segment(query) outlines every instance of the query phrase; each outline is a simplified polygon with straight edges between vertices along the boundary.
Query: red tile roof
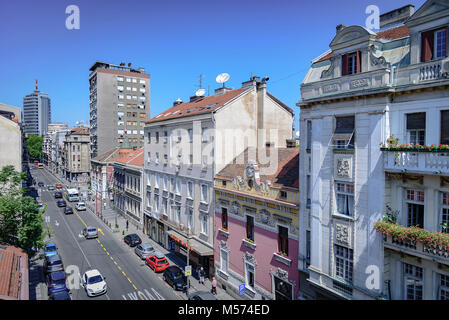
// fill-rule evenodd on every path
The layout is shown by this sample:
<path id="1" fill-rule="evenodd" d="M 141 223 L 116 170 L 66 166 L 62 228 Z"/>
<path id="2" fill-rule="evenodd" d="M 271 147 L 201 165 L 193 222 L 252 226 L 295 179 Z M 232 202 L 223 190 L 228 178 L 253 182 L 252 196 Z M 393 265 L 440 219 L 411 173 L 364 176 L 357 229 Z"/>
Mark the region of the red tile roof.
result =
<path id="1" fill-rule="evenodd" d="M 187 102 L 174 106 L 160 114 L 146 121 L 146 123 L 152 123 L 166 120 L 171 119 L 180 118 L 192 115 L 196 115 L 205 113 L 209 113 L 221 107 L 229 101 L 236 97 L 250 88 L 240 88 L 238 89 L 232 90 L 220 95 L 209 96 L 197 101 L 191 102 Z"/>
<path id="2" fill-rule="evenodd" d="M 144 146 L 136 150 L 128 149 L 120 149 L 119 155 L 118 156 L 117 163 L 126 164 L 132 165 L 140 167 L 143 167 L 144 161 Z"/>
<path id="3" fill-rule="evenodd" d="M 267 157 L 269 160 L 271 152 L 277 152 L 277 169 L 275 173 L 270 175 L 260 175 L 261 181 L 271 181 L 273 187 L 283 188 L 281 187 L 295 188 L 295 189 L 299 188 L 299 148 L 263 148 L 263 150 L 257 149 L 254 152 L 254 148 L 247 148 L 243 153 L 238 156 L 215 176 L 218 178 L 223 178 L 228 180 L 232 180 L 237 176 L 243 176 L 247 161 L 250 160 L 254 160 L 260 169 L 265 168 L 269 168 L 273 165 L 270 163 L 264 164 L 260 164 L 258 160 L 259 152 L 263 154 L 268 154 Z M 252 155 L 256 155 L 256 159 L 253 159 Z"/>
<path id="4" fill-rule="evenodd" d="M 28 257 L 25 251 L 19 248 L 3 244 L 0 244 L 0 300 L 5 299 L 20 299 L 28 296 Z M 21 269 L 18 269 L 19 264 Z M 20 264 L 19 263 L 19 256 L 20 258 Z"/>
<path id="5" fill-rule="evenodd" d="M 69 134 L 76 134 L 89 135 L 89 129 L 83 128 L 72 128 L 74 129 L 70 130 Z"/>

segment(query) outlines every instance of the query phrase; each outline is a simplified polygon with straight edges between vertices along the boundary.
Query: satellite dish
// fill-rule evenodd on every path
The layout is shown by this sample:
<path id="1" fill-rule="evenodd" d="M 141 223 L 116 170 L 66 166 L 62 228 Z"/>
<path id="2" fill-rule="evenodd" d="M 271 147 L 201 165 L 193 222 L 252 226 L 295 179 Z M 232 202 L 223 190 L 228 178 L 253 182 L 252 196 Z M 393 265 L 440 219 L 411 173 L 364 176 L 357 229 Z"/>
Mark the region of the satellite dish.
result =
<path id="1" fill-rule="evenodd" d="M 223 84 L 229 80 L 230 76 L 228 73 L 221 73 L 223 74 L 219 74 L 216 78 L 216 82 L 219 83 L 223 83 Z"/>
<path id="2" fill-rule="evenodd" d="M 195 94 L 197 97 L 203 96 L 205 93 L 205 89 L 198 89 Z"/>

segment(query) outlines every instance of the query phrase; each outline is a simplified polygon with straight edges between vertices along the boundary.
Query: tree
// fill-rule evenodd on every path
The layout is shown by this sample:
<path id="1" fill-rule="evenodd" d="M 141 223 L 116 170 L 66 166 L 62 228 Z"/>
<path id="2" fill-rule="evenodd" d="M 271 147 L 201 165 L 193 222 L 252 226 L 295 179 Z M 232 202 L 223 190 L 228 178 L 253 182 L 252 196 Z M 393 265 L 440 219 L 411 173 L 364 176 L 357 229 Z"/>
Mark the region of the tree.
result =
<path id="1" fill-rule="evenodd" d="M 32 158 L 38 159 L 42 159 L 43 152 L 42 148 L 43 142 L 43 138 L 44 137 L 31 134 L 30 134 L 27 139 L 27 146 L 29 154 Z"/>
<path id="2" fill-rule="evenodd" d="M 40 209 L 33 198 L 28 196 L 24 196 L 24 192 L 21 186 L 22 181 L 26 178 L 26 174 L 15 171 L 13 166 L 5 166 L 0 172 L 0 242 L 5 242 L 12 245 L 20 247 L 30 252 L 32 248 L 42 248 L 44 235 L 42 231 L 44 226 L 43 215 L 46 209 L 46 206 Z"/>

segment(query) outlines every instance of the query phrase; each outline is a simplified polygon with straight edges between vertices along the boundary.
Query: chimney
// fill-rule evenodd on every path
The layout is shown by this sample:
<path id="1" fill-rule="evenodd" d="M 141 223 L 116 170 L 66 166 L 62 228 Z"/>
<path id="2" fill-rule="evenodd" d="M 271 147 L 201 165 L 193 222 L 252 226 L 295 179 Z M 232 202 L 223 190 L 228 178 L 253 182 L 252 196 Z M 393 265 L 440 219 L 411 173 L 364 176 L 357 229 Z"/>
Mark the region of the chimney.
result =
<path id="1" fill-rule="evenodd" d="M 402 7 L 388 12 L 381 15 L 380 18 L 380 26 L 381 30 L 382 28 L 398 24 L 403 23 L 414 14 L 414 5 L 407 5 Z"/>
<path id="2" fill-rule="evenodd" d="M 194 95 L 196 96 L 191 96 L 190 98 L 190 102 L 195 102 L 200 100 L 204 98 L 204 96 L 198 96 Z"/>
<path id="3" fill-rule="evenodd" d="M 343 24 L 340 24 L 336 26 L 336 32 L 338 33 L 339 32 L 347 26 Z"/>
<path id="4" fill-rule="evenodd" d="M 233 90 L 233 88 L 221 87 L 222 88 L 215 89 L 215 95 L 217 96 L 225 94 L 225 93 Z"/>
<path id="5" fill-rule="evenodd" d="M 131 63 L 128 63 L 128 67 L 131 67 Z"/>
<path id="6" fill-rule="evenodd" d="M 173 106 L 176 106 L 182 104 L 183 102 L 179 97 L 175 102 L 174 100 Z"/>
<path id="7" fill-rule="evenodd" d="M 266 83 L 269 79 L 268 77 L 264 77 L 261 82 L 257 81 L 256 82 L 257 104 L 257 136 L 258 142 L 257 144 L 259 148 L 262 148 L 264 143 L 265 143 L 267 138 L 264 129 L 265 112 L 264 107 L 266 95 Z M 260 79 L 259 77 L 255 77 L 255 79 Z"/>
<path id="8" fill-rule="evenodd" d="M 250 80 L 243 82 L 242 83 L 242 88 L 246 88 L 251 86 L 255 86 L 257 82 L 260 82 L 260 77 L 252 76 L 251 76 Z"/>

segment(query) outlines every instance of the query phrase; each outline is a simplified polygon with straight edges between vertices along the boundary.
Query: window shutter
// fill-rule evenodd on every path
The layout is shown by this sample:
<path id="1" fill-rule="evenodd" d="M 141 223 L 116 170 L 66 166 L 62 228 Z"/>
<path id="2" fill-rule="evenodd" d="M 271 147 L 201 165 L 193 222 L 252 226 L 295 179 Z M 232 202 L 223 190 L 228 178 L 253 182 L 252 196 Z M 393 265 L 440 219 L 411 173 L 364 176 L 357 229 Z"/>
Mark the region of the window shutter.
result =
<path id="1" fill-rule="evenodd" d="M 342 76 L 344 76 L 348 74 L 348 54 L 344 54 L 342 57 Z"/>
<path id="2" fill-rule="evenodd" d="M 426 32 L 423 32 L 422 35 L 421 59 L 421 62 L 424 62 L 432 60 L 433 56 L 434 38 L 434 31 L 430 31 Z"/>
<path id="3" fill-rule="evenodd" d="M 356 73 L 360 73 L 361 71 L 361 51 L 357 51 L 356 56 Z"/>
<path id="4" fill-rule="evenodd" d="M 407 130 L 422 130 L 426 128 L 426 114 L 424 111 L 423 113 L 419 113 L 407 114 Z"/>
<path id="5" fill-rule="evenodd" d="M 449 28 L 447 25 L 446 28 L 446 38 L 445 36 L 446 40 L 446 57 L 448 57 L 449 55 Z"/>

